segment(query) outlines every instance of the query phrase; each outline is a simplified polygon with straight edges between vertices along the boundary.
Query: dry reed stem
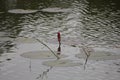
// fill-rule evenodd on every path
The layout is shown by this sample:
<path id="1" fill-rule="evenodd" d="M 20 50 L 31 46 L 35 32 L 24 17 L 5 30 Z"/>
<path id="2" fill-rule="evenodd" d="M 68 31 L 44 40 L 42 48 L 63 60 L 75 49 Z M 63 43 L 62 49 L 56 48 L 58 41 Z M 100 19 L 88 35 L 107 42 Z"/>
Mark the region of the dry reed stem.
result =
<path id="1" fill-rule="evenodd" d="M 54 56 L 58 59 L 60 59 L 60 58 L 49 46 L 40 40 L 35 37 L 33 38 L 38 41 L 38 42 L 42 44 L 49 49 Z M 29 37 L 19 36 L 20 37 L 28 38 Z"/>
<path id="2" fill-rule="evenodd" d="M 88 61 L 88 57 L 89 58 L 91 54 L 89 53 L 93 52 L 93 49 L 89 47 L 85 46 L 79 46 L 79 49 L 81 47 L 84 52 L 86 56 L 85 62 L 84 65 L 84 71 L 86 69 L 86 65 Z"/>
<path id="3" fill-rule="evenodd" d="M 57 55 L 51 48 L 40 40 L 36 38 L 35 37 L 36 40 L 48 48 L 54 56 L 58 59 L 60 59 L 59 55 L 58 57 Z"/>

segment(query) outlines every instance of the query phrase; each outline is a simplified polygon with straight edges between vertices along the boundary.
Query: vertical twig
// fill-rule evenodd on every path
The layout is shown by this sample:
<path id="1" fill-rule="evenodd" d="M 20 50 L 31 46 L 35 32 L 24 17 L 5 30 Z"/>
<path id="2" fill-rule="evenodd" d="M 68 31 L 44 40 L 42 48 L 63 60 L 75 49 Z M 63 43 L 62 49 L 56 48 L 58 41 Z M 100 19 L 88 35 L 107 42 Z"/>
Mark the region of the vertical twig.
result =
<path id="1" fill-rule="evenodd" d="M 59 44 L 57 51 L 57 54 L 60 55 L 61 53 L 61 36 L 59 31 L 57 34 L 57 36 Z"/>
<path id="2" fill-rule="evenodd" d="M 84 65 L 84 71 L 86 69 L 86 65 L 88 61 L 89 56 L 90 58 L 90 52 L 92 52 L 88 50 L 88 47 L 85 47 L 83 46 L 81 47 L 84 52 L 86 56 L 85 62 Z"/>

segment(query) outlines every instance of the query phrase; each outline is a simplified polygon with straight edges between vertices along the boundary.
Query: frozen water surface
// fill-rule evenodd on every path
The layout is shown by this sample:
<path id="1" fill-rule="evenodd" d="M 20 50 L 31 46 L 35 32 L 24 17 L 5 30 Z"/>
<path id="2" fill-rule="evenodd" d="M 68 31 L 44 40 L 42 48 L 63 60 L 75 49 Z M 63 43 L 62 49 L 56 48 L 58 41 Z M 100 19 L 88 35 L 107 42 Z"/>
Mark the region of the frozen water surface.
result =
<path id="1" fill-rule="evenodd" d="M 58 60 L 54 57 L 55 58 L 46 58 L 42 59 L 39 57 L 32 59 L 34 58 L 26 58 L 22 56 L 20 56 L 24 53 L 30 52 L 32 51 L 48 51 L 48 49 L 42 45 L 38 43 L 25 43 L 27 44 L 23 43 L 25 44 L 21 44 L 17 47 L 20 48 L 16 50 L 16 53 L 9 53 L 2 55 L 2 57 L 0 60 L 4 62 L 1 62 L 0 65 L 0 79 L 3 80 L 25 80 L 27 79 L 32 80 L 38 79 L 39 80 L 45 80 L 43 79 L 50 80 L 57 80 L 61 79 L 66 80 L 94 80 L 98 79 L 113 80 L 119 80 L 119 74 L 120 68 L 119 70 L 120 63 L 120 59 L 116 58 L 112 58 L 112 55 L 110 60 L 110 57 L 109 60 L 104 60 L 106 55 L 104 54 L 103 49 L 94 49 L 101 53 L 99 56 L 104 56 L 99 61 L 93 60 L 99 55 L 92 56 L 93 59 L 90 58 L 86 66 L 86 68 L 84 71 L 83 65 L 85 61 L 85 59 L 84 57 L 78 58 L 75 57 L 76 54 L 82 54 L 79 49 L 80 48 L 68 46 L 66 45 L 62 45 L 62 53 L 60 53 L 68 56 Z M 53 50 L 56 48 L 57 44 L 48 44 Z M 114 50 L 115 55 L 120 55 L 119 53 L 120 51 L 119 49 L 112 49 L 113 50 Z M 104 47 L 104 51 L 107 51 L 112 50 Z M 36 56 L 36 53 L 31 53 L 32 55 L 35 54 Z M 8 58 L 12 59 L 8 61 L 7 60 Z M 40 52 L 38 53 L 42 54 Z M 46 54 L 45 52 L 44 54 Z M 49 54 L 51 54 L 50 52 Z M 38 56 L 40 56 L 39 54 Z M 97 55 L 97 52 L 96 53 Z"/>

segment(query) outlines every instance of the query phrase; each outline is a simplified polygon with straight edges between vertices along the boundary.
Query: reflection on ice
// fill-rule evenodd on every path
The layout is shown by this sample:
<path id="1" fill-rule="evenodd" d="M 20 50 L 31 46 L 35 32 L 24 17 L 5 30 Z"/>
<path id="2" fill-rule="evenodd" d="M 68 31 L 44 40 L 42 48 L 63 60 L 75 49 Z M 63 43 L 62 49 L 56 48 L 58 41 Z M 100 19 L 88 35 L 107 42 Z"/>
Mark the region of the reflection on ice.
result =
<path id="1" fill-rule="evenodd" d="M 70 67 L 83 65 L 83 64 L 79 62 L 75 62 L 71 60 L 63 60 L 65 59 L 61 60 L 62 59 L 58 60 L 50 61 L 43 62 L 43 65 L 57 67 Z"/>
<path id="2" fill-rule="evenodd" d="M 36 59 L 56 59 L 56 57 L 49 51 L 33 51 L 29 52 L 23 53 L 20 55 L 25 58 Z M 66 55 L 62 54 L 57 56 L 61 57 L 60 58 L 68 57 Z M 57 55 L 57 52 L 56 53 Z"/>
<path id="3" fill-rule="evenodd" d="M 46 9 L 42 9 L 41 11 L 46 12 L 54 13 L 61 12 L 71 12 L 72 10 L 71 9 L 59 8 L 44 8 Z"/>

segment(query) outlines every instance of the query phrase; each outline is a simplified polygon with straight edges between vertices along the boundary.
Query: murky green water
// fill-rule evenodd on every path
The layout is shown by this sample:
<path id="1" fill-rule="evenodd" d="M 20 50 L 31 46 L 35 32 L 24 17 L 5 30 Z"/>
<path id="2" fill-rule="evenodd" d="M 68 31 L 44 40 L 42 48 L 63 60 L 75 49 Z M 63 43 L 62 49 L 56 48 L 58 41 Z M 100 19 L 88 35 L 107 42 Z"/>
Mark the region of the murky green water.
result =
<path id="1" fill-rule="evenodd" d="M 25 1 L 17 0 L 5 0 L 7 1 L 2 0 L 0 4 L 1 4 L 0 23 L 0 39 L 1 47 L 2 47 L 6 48 L 1 44 L 7 42 L 5 41 L 9 41 L 11 42 L 13 46 L 14 40 L 20 36 L 32 37 L 35 36 L 39 37 L 40 39 L 54 42 L 54 38 L 56 38 L 56 34 L 59 30 L 62 34 L 62 38 L 67 42 L 69 37 L 69 39 L 70 43 L 75 43 L 77 44 L 83 42 L 87 43 L 88 44 L 111 44 L 113 45 L 120 44 L 120 18 L 120 14 L 119 1 L 115 0 L 68 0 L 33 0 L 23 0 Z M 43 12 L 39 11 L 35 13 L 31 14 L 12 14 L 7 12 L 8 10 L 15 9 L 30 9 L 39 10 L 47 8 L 57 8 L 68 9 L 72 10 L 69 12 Z"/>
<path id="2" fill-rule="evenodd" d="M 115 45 L 116 44 L 120 44 L 120 16 L 119 0 L 118 2 L 113 0 L 97 0 L 99 1 L 93 0 L 69 0 L 71 1 L 65 0 L 45 0 L 47 1 L 41 0 L 23 0 L 25 1 L 17 0 L 13 0 L 9 1 L 9 0 L 4 1 L 2 0 L 1 6 L 5 6 L 0 8 L 1 13 L 0 14 L 0 40 L 1 42 L 8 41 L 14 39 L 15 39 L 20 36 L 24 36 L 31 37 L 36 36 L 42 39 L 47 40 L 53 40 L 52 42 L 54 42 L 55 41 L 52 39 L 56 38 L 56 34 L 59 30 L 62 34 L 62 36 L 65 41 L 66 41 L 66 38 L 70 38 L 71 40 L 70 42 L 78 43 L 81 41 L 92 44 L 111 44 Z M 61 12 L 63 13 L 57 12 L 41 12 L 39 11 L 35 13 L 31 14 L 15 14 L 7 13 L 8 10 L 15 9 L 30 9 L 39 10 L 47 8 L 57 8 L 67 9 L 71 9 L 71 12 Z M 32 31 L 33 33 L 30 32 Z"/>

